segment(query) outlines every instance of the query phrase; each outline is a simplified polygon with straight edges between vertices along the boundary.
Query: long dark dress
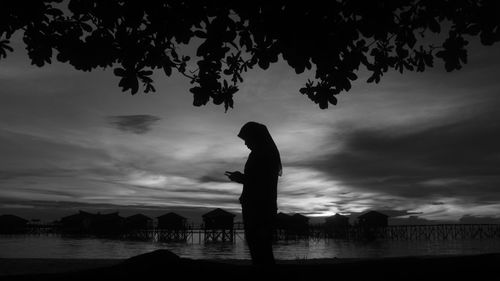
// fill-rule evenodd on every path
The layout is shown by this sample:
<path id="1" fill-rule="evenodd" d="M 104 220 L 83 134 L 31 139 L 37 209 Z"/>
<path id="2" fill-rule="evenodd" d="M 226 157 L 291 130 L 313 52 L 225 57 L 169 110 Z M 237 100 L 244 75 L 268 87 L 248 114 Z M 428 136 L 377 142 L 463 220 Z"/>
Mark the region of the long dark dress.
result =
<path id="1" fill-rule="evenodd" d="M 252 151 L 249 156 L 245 166 L 244 172 L 245 178 L 242 194 L 240 200 L 242 207 L 243 218 L 245 230 L 245 236 L 251 255 L 253 263 L 257 265 L 270 265 L 274 264 L 274 260 L 272 246 L 274 226 L 274 222 L 277 211 L 277 191 L 278 175 L 276 171 L 276 165 L 272 163 L 268 154 L 264 152 Z"/>

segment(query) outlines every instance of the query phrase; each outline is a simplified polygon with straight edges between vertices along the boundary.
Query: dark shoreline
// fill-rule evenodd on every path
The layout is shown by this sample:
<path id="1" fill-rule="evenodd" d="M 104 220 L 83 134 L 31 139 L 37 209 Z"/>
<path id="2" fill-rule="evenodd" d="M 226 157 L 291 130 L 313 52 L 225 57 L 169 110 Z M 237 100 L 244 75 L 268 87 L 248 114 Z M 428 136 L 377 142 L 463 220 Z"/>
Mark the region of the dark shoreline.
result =
<path id="1" fill-rule="evenodd" d="M 251 266 L 249 260 L 197 260 L 181 258 L 166 250 L 160 250 L 126 259 L 0 259 L 0 279 L 5 280 L 124 280 L 142 280 L 154 278 L 160 278 L 166 280 L 178 279 L 189 280 L 209 279 L 230 280 L 253 280 L 264 277 L 279 280 L 311 280 L 322 279 L 331 280 L 335 279 L 348 280 L 448 280 L 452 278 L 472 278 L 472 280 L 485 280 L 490 279 L 497 275 L 500 264 L 500 253 L 456 256 L 429 256 L 407 257 L 393 257 L 377 259 L 341 259 L 279 260 L 274 268 L 260 268 Z"/>

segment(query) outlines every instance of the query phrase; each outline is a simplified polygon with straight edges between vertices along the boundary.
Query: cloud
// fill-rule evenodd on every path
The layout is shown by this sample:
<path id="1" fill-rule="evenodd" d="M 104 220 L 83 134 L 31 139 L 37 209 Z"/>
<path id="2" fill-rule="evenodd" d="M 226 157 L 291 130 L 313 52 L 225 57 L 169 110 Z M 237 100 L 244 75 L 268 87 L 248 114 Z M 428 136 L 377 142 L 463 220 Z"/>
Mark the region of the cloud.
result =
<path id="1" fill-rule="evenodd" d="M 393 218 L 396 217 L 401 217 L 405 216 L 412 215 L 422 214 L 422 212 L 417 212 L 406 210 L 400 210 L 384 209 L 380 209 L 382 210 L 377 210 L 377 211 L 386 215 L 389 217 Z"/>
<path id="2" fill-rule="evenodd" d="M 226 183 L 229 181 L 227 177 L 228 176 L 222 175 L 218 176 L 210 175 L 204 175 L 197 179 L 201 182 L 215 182 Z"/>
<path id="3" fill-rule="evenodd" d="M 500 161 L 500 115 L 496 109 L 482 108 L 483 112 L 448 116 L 437 122 L 426 124 L 408 124 L 397 126 L 366 128 L 357 128 L 353 126 L 343 126 L 341 132 L 336 128 L 330 139 L 330 146 L 340 146 L 337 150 L 328 152 L 318 158 L 303 162 L 310 168 L 321 171 L 342 185 L 351 187 L 358 191 L 373 192 L 410 199 L 427 198 L 432 202 L 441 197 L 453 196 L 470 199 L 477 203 L 500 200 Z"/>
<path id="4" fill-rule="evenodd" d="M 431 205 L 444 205 L 445 203 L 444 202 L 440 202 L 436 201 L 437 202 L 432 202 Z"/>
<path id="5" fill-rule="evenodd" d="M 117 116 L 108 116 L 107 119 L 110 124 L 114 126 L 118 129 L 125 132 L 129 132 L 137 134 L 144 134 L 150 131 L 153 124 L 162 119 L 152 115 L 119 115 Z"/>
<path id="6" fill-rule="evenodd" d="M 28 169 L 8 170 L 0 170 L 0 181 L 10 180 L 15 179 L 21 178 L 38 177 L 42 176 L 45 177 L 57 177 L 74 176 L 73 171 L 66 169 L 48 169 L 46 168 L 32 169 Z"/>
<path id="7" fill-rule="evenodd" d="M 236 166 L 236 162 L 212 161 L 205 159 L 194 164 L 190 162 L 172 161 L 168 158 L 170 150 L 164 151 L 165 156 L 154 150 L 144 149 L 123 145 L 111 148 L 102 144 L 106 141 L 94 141 L 90 147 L 85 139 L 66 136 L 52 138 L 0 130 L 0 154 L 5 157 L 0 164 L 0 197 L 16 200 L 52 200 L 137 206 L 185 206 L 210 208 L 211 207 L 237 208 L 239 195 L 241 188 L 226 181 L 199 181 L 198 177 L 222 174 L 227 169 L 227 165 Z"/>

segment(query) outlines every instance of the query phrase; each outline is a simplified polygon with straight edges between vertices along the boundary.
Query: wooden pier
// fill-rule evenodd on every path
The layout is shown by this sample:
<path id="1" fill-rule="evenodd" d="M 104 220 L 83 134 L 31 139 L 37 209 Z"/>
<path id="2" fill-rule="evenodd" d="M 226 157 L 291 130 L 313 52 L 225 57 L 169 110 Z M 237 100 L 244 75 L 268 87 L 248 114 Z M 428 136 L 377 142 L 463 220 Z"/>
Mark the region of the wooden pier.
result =
<path id="1" fill-rule="evenodd" d="M 341 238 L 349 240 L 464 240 L 487 239 L 500 239 L 500 224 L 439 224 L 435 225 L 392 225 L 384 227 L 379 227 L 369 228 L 353 226 L 348 227 L 341 232 L 336 232 L 336 235 L 343 234 L 343 237 L 334 237 L 329 232 L 324 232 L 325 238 Z"/>
<path id="2" fill-rule="evenodd" d="M 235 242 L 235 239 L 244 239 L 243 223 L 235 223 L 232 229 L 221 229 L 205 228 L 204 224 L 196 225 L 192 224 L 182 229 L 170 229 L 160 228 L 140 229 L 105 235 L 96 236 L 105 238 L 143 241 L 166 242 L 199 242 Z M 95 235 L 84 233 L 80 234 L 76 233 L 67 233 L 62 230 L 55 224 L 29 224 L 26 228 L 11 235 L 50 235 L 90 237 Z"/>
<path id="3" fill-rule="evenodd" d="M 400 240 L 463 240 L 486 239 L 500 239 L 500 225 L 496 224 L 440 224 L 438 225 L 413 225 L 389 226 L 377 233 L 377 234 L 381 239 Z"/>
<path id="4" fill-rule="evenodd" d="M 403 241 L 432 240 L 436 241 L 443 240 L 468 240 L 491 239 L 500 239 L 500 224 L 438 224 L 434 225 L 392 225 L 384 227 L 369 227 L 350 226 L 342 229 L 328 230 L 321 225 L 310 225 L 306 232 L 295 233 L 282 229 L 276 229 L 275 236 L 275 241 L 334 239 L 353 240 L 392 240 Z M 244 240 L 244 232 L 242 223 L 235 223 L 233 229 L 208 229 L 201 225 L 190 225 L 184 229 L 171 230 L 154 228 L 137 230 L 106 236 L 107 238 L 148 241 L 200 243 L 205 242 L 227 242 L 234 243 L 236 239 Z M 25 230 L 14 235 L 68 235 L 53 224 L 29 224 Z"/>
<path id="5" fill-rule="evenodd" d="M 193 231 L 188 229 L 177 230 L 161 229 L 140 229 L 142 230 L 137 230 L 129 232 L 123 233 L 120 238 L 124 239 L 133 240 L 147 241 L 170 242 L 184 242 L 191 238 Z"/>

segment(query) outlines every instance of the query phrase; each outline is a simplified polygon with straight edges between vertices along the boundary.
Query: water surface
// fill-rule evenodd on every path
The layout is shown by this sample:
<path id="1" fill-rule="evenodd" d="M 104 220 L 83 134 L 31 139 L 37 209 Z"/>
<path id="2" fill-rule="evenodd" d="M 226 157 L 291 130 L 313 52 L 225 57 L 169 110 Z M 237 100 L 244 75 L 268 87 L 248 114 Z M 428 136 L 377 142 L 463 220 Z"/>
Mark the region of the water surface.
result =
<path id="1" fill-rule="evenodd" d="M 147 241 L 131 241 L 89 238 L 70 238 L 58 236 L 41 236 L 19 235 L 4 236 L 0 235 L 0 258 L 104 258 L 121 259 L 160 249 L 167 249 L 182 257 L 200 259 L 249 259 L 248 249 L 243 240 L 238 237 L 234 243 L 213 243 L 205 244 L 195 239 L 186 243 L 171 243 Z M 438 255 L 452 255 L 475 254 L 500 252 L 500 239 L 490 240 L 460 240 L 438 241 L 378 241 L 370 242 L 331 240 L 320 240 L 279 242 L 274 245 L 275 258 L 287 260 L 325 258 L 371 258 L 409 256 Z"/>

